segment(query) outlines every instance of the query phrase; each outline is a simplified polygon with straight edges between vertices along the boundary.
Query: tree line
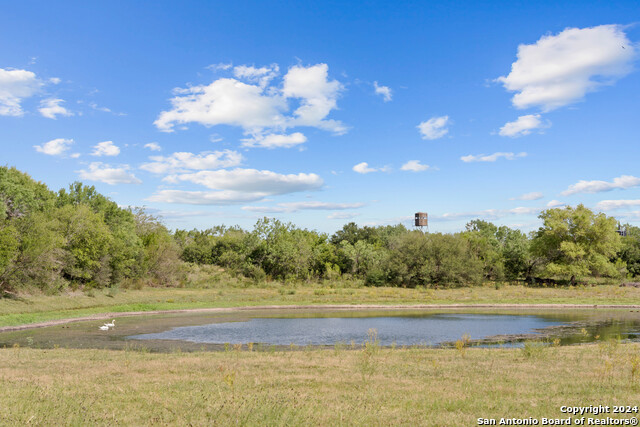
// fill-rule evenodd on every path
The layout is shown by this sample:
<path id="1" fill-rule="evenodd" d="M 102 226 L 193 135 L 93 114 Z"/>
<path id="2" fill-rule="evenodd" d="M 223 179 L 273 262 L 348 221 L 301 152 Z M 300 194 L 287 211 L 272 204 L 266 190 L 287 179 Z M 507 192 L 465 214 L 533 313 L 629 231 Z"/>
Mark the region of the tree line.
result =
<path id="1" fill-rule="evenodd" d="M 106 287 L 134 281 L 164 286 L 184 285 L 184 268 L 193 263 L 215 265 L 252 280 L 311 281 L 346 279 L 359 280 L 370 286 L 434 287 L 470 286 L 489 281 L 520 280 L 531 282 L 555 282 L 575 284 L 590 278 L 621 279 L 640 276 L 640 228 L 627 225 L 627 236 L 620 236 L 616 219 L 582 206 L 550 209 L 541 212 L 542 227 L 530 234 L 481 220 L 470 221 L 463 231 L 451 234 L 427 233 L 408 229 L 402 225 L 370 227 L 348 223 L 332 235 L 300 228 L 276 219 L 262 218 L 251 230 L 221 225 L 204 230 L 168 230 L 159 219 L 140 210 L 121 207 L 89 186 L 76 182 L 56 193 L 14 168 L 0 167 L 0 292 L 14 292 L 24 288 L 37 288 L 52 292 L 71 287 Z"/>
<path id="2" fill-rule="evenodd" d="M 258 221 L 253 230 L 249 231 L 236 227 L 219 226 L 205 230 L 178 230 L 173 234 L 182 251 L 181 258 L 188 263 L 216 265 L 259 281 L 267 279 L 290 280 L 331 280 L 341 277 L 362 279 L 369 286 L 433 287 L 470 286 L 489 281 L 517 281 L 576 284 L 586 279 L 597 278 L 621 279 L 640 276 L 640 228 L 626 225 L 628 236 L 619 236 L 617 220 L 600 213 L 594 213 L 582 205 L 573 208 L 549 209 L 541 213 L 542 227 L 528 235 L 520 231 L 481 220 L 470 221 L 463 231 L 451 234 L 429 233 L 408 229 L 402 225 L 370 227 L 349 223 L 332 235 L 301 229 L 278 220 L 265 218 Z"/>

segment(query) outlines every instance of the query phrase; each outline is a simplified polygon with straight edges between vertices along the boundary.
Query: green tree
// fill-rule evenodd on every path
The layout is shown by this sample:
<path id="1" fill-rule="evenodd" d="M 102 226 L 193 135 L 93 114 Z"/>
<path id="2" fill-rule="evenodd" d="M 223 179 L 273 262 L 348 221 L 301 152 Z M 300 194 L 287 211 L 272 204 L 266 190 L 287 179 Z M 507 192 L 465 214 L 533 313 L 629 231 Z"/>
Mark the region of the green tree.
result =
<path id="1" fill-rule="evenodd" d="M 482 280 L 484 267 L 483 263 L 474 252 L 467 240 L 460 234 L 444 234 L 436 233 L 428 235 L 426 250 L 426 261 L 422 269 L 422 273 L 428 282 L 435 285 L 454 286 L 467 286 L 479 284 Z"/>
<path id="2" fill-rule="evenodd" d="M 491 280 L 501 280 L 504 276 L 504 265 L 502 245 L 498 237 L 498 227 L 489 222 L 477 219 L 466 224 L 466 231 L 461 235 L 467 239 L 470 245 L 470 249 L 483 264 L 483 270 L 485 278 Z"/>
<path id="3" fill-rule="evenodd" d="M 348 268 L 347 272 L 363 278 L 371 271 L 375 269 L 379 269 L 380 262 L 383 257 L 382 250 L 364 240 L 359 240 L 354 244 L 350 244 L 347 240 L 342 240 L 338 252 L 338 256 L 344 260 L 343 263 Z"/>
<path id="4" fill-rule="evenodd" d="M 514 230 L 504 226 L 498 227 L 497 237 L 501 245 L 502 258 L 504 265 L 505 276 L 509 279 L 513 280 L 522 277 L 526 278 L 531 276 L 536 265 L 536 259 L 530 255 L 530 241 L 525 233 L 518 230 Z"/>
<path id="5" fill-rule="evenodd" d="M 46 211 L 53 207 L 55 200 L 55 194 L 49 190 L 45 184 L 33 180 L 28 174 L 21 172 L 13 167 L 0 167 L 0 220 L 5 219 L 10 219 L 23 217 L 34 211 L 42 212 Z"/>
<path id="6" fill-rule="evenodd" d="M 429 280 L 423 268 L 427 261 L 427 256 L 428 236 L 418 231 L 413 231 L 393 237 L 389 244 L 389 251 L 387 256 L 384 261 L 384 268 L 387 273 L 387 280 L 396 286 L 411 287 L 428 284 Z"/>
<path id="7" fill-rule="evenodd" d="M 400 286 L 413 287 L 420 285 L 426 286 L 430 285 L 447 286 L 474 285 L 481 281 L 483 274 L 482 263 L 471 249 L 468 239 L 460 234 L 453 235 L 449 234 L 434 233 L 424 234 L 418 231 L 414 231 L 398 236 L 391 242 L 385 268 L 389 282 Z"/>
<path id="8" fill-rule="evenodd" d="M 626 224 L 625 227 L 627 231 L 627 235 L 622 238 L 622 246 L 618 256 L 621 261 L 625 262 L 628 272 L 631 277 L 640 277 L 640 228 L 632 225 Z"/>
<path id="9" fill-rule="evenodd" d="M 6 292 L 8 289 L 8 284 L 6 280 L 9 272 L 11 271 L 15 261 L 19 254 L 20 241 L 18 232 L 13 225 L 9 224 L 8 221 L 2 220 L 0 218 L 0 292 Z"/>
<path id="10" fill-rule="evenodd" d="M 101 222 L 108 227 L 108 233 L 111 237 L 109 241 L 108 257 L 104 258 L 108 265 L 102 266 L 101 273 L 109 275 L 101 277 L 99 281 L 104 284 L 109 283 L 114 284 L 119 282 L 126 277 L 133 277 L 138 268 L 137 263 L 143 251 L 141 239 L 136 233 L 136 223 L 133 212 L 129 209 L 124 209 L 120 207 L 113 201 L 97 192 L 94 186 L 86 186 L 79 182 L 73 182 L 67 190 L 61 189 L 58 193 L 56 204 L 59 208 L 77 209 L 81 206 L 86 206 L 99 217 Z"/>
<path id="11" fill-rule="evenodd" d="M 570 280 L 573 285 L 577 280 L 590 275 L 595 276 L 617 277 L 620 273 L 612 260 L 621 247 L 621 239 L 616 231 L 617 225 L 615 218 L 609 217 L 602 213 L 596 214 L 581 204 L 574 208 L 570 207 L 551 209 L 542 212 L 539 217 L 543 222 L 543 226 L 536 232 L 532 242 L 531 250 L 533 254 L 545 260 L 545 265 L 543 273 L 550 277 L 558 277 Z"/>
<path id="12" fill-rule="evenodd" d="M 253 259 L 257 261 L 269 276 L 282 279 L 291 278 L 307 279 L 313 269 L 313 262 L 314 248 L 325 241 L 326 237 L 320 236 L 316 232 L 296 228 L 290 223 L 284 223 L 276 219 L 263 218 L 256 223 L 252 234 L 261 241 L 253 254 Z"/>
<path id="13" fill-rule="evenodd" d="M 175 286 L 182 277 L 180 254 L 180 248 L 167 228 L 162 224 L 158 218 L 145 212 L 144 209 L 139 209 L 133 212 L 136 224 L 136 233 L 141 240 L 143 249 L 139 257 L 137 275 L 137 277 L 147 279 L 155 283 L 166 286 L 171 285 Z"/>
<path id="14" fill-rule="evenodd" d="M 112 255 L 110 251 L 113 237 L 100 215 L 92 211 L 88 206 L 82 204 L 77 206 L 65 205 L 57 210 L 57 214 L 60 224 L 60 231 L 65 240 L 63 247 L 66 253 L 64 266 L 62 270 L 65 277 L 70 280 L 85 283 L 91 282 L 96 285 L 105 286 L 109 284 L 111 279 L 110 260 Z"/>
<path id="15" fill-rule="evenodd" d="M 17 252 L 14 252 L 13 260 L 5 267 L 4 271 L 0 276 L 0 287 L 4 290 L 17 290 L 27 288 L 37 288 L 49 292 L 54 292 L 63 288 L 66 284 L 61 275 L 61 271 L 64 265 L 65 253 L 63 248 L 64 242 L 57 217 L 50 212 L 32 212 L 26 216 L 14 219 L 13 244 L 18 243 Z"/>

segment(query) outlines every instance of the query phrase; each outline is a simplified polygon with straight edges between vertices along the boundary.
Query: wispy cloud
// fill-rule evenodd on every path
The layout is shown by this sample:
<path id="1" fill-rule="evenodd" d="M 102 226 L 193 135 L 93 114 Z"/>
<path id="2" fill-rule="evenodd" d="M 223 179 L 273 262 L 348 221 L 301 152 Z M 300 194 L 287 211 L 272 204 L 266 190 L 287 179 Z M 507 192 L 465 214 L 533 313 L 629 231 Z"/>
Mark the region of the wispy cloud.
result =
<path id="1" fill-rule="evenodd" d="M 329 214 L 326 219 L 337 219 L 342 220 L 351 219 L 356 217 L 360 215 L 359 213 L 349 212 L 336 212 Z"/>
<path id="2" fill-rule="evenodd" d="M 386 172 L 390 170 L 387 166 L 376 168 L 370 167 L 368 163 L 366 162 L 362 162 L 360 163 L 355 165 L 352 169 L 354 171 L 361 174 L 366 174 L 376 172 Z"/>
<path id="3" fill-rule="evenodd" d="M 510 209 L 491 209 L 466 212 L 459 212 L 445 213 L 441 215 L 431 215 L 429 220 L 436 221 L 446 221 L 463 219 L 470 218 L 468 219 L 476 218 L 493 220 L 512 215 L 536 215 L 544 209 L 537 207 L 517 207 Z"/>
<path id="4" fill-rule="evenodd" d="M 537 129 L 541 130 L 550 127 L 550 122 L 544 123 L 541 119 L 541 114 L 532 114 L 518 117 L 516 121 L 506 123 L 503 127 L 500 128 L 499 135 L 513 138 L 530 134 L 533 130 Z"/>
<path id="5" fill-rule="evenodd" d="M 260 200 L 268 195 L 264 193 L 251 193 L 225 190 L 221 191 L 194 191 L 172 190 L 160 190 L 145 200 L 152 202 L 179 204 L 202 205 L 231 205 L 252 202 Z"/>
<path id="6" fill-rule="evenodd" d="M 174 184 L 188 182 L 200 185 L 215 191 L 199 191 L 161 190 L 146 200 L 152 201 L 170 203 L 205 204 L 217 205 L 244 203 L 262 200 L 269 196 L 316 190 L 320 189 L 324 183 L 318 175 L 302 173 L 296 174 L 280 174 L 267 170 L 245 169 L 238 168 L 231 170 L 205 170 L 194 173 L 177 174 L 165 177 L 163 181 Z"/>
<path id="7" fill-rule="evenodd" d="M 228 150 L 204 152 L 197 154 L 189 152 L 176 152 L 168 156 L 149 156 L 152 162 L 141 164 L 140 169 L 153 173 L 160 174 L 186 172 L 192 170 L 201 170 L 234 167 L 240 165 L 243 159 L 242 155 L 236 151 Z"/>
<path id="8" fill-rule="evenodd" d="M 518 153 L 516 154 L 512 152 L 498 152 L 488 155 L 481 154 L 477 155 L 472 155 L 462 156 L 460 159 L 464 162 L 494 162 L 501 158 L 508 160 L 514 160 L 518 158 L 526 157 L 528 153 L 524 152 Z"/>
<path id="9" fill-rule="evenodd" d="M 374 81 L 374 87 L 375 93 L 382 96 L 384 101 L 384 102 L 388 102 L 392 100 L 392 90 L 387 86 L 379 85 L 377 81 Z"/>
<path id="10" fill-rule="evenodd" d="M 449 116 L 441 116 L 439 117 L 433 117 L 426 121 L 420 123 L 417 127 L 423 139 L 432 140 L 440 138 L 446 135 L 449 131 L 447 126 L 450 124 Z"/>
<path id="11" fill-rule="evenodd" d="M 39 111 L 42 116 L 48 118 L 56 120 L 58 116 L 72 116 L 75 114 L 61 105 L 66 101 L 58 98 L 48 98 L 40 102 L 40 106 Z"/>
<path id="12" fill-rule="evenodd" d="M 601 201 L 596 204 L 596 209 L 603 211 L 608 211 L 620 209 L 627 208 L 635 206 L 640 206 L 640 199 L 633 200 L 605 200 Z"/>
<path id="13" fill-rule="evenodd" d="M 561 193 L 564 196 L 582 193 L 596 193 L 610 191 L 616 189 L 625 189 L 640 186 L 640 178 L 629 175 L 623 175 L 616 178 L 611 182 L 596 180 L 591 181 L 581 180 L 578 183 L 570 185 L 567 189 Z"/>
<path id="14" fill-rule="evenodd" d="M 89 166 L 88 170 L 84 169 L 78 171 L 80 178 L 85 180 L 102 182 L 110 185 L 123 184 L 140 184 L 143 182 L 130 172 L 130 166 L 126 165 L 122 165 L 118 167 L 114 167 L 100 162 L 91 162 Z"/>
<path id="15" fill-rule="evenodd" d="M 419 160 L 410 160 L 401 166 L 400 170 L 404 171 L 419 172 L 428 170 L 430 167 L 429 165 L 421 164 Z"/>
<path id="16" fill-rule="evenodd" d="M 47 155 L 55 156 L 59 156 L 63 154 L 70 149 L 71 145 L 74 143 L 73 139 L 56 138 L 58 139 L 51 140 L 41 145 L 35 145 L 34 147 L 36 151 Z"/>
<path id="17" fill-rule="evenodd" d="M 529 193 L 525 193 L 513 198 L 510 198 L 510 200 L 520 200 L 529 201 L 542 199 L 544 197 L 542 193 L 540 192 L 531 192 Z"/>
<path id="18" fill-rule="evenodd" d="M 104 141 L 97 144 L 93 147 L 94 149 L 91 155 L 100 157 L 103 156 L 116 156 L 120 154 L 120 148 L 111 141 Z"/>
<path id="19" fill-rule="evenodd" d="M 161 146 L 157 143 L 156 142 L 152 142 L 144 145 L 144 148 L 146 148 L 152 151 L 162 151 L 162 150 Z"/>
<path id="20" fill-rule="evenodd" d="M 306 142 L 307 140 L 306 136 L 300 132 L 296 132 L 288 135 L 286 134 L 278 134 L 258 135 L 251 138 L 243 139 L 242 147 L 259 147 L 271 149 L 278 148 L 289 148 L 297 146 Z"/>
<path id="21" fill-rule="evenodd" d="M 305 201 L 301 202 L 292 202 L 278 203 L 277 206 L 246 206 L 241 209 L 253 212 L 270 213 L 290 213 L 302 210 L 343 210 L 360 208 L 366 205 L 363 203 L 335 203 L 315 201 Z"/>

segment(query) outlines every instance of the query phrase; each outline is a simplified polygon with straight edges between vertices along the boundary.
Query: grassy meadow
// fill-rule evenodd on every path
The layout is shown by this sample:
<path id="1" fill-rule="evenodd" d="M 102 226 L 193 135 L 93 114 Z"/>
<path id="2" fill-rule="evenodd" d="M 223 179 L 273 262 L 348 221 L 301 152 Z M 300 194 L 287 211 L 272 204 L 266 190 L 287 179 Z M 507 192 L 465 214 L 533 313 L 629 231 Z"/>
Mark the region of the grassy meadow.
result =
<path id="1" fill-rule="evenodd" d="M 524 348 L 483 349 L 461 345 L 451 349 L 403 348 L 380 348 L 373 337 L 361 345 L 339 344 L 332 348 L 294 347 L 288 348 L 233 344 L 215 351 L 169 349 L 158 354 L 138 342 L 115 351 L 108 346 L 91 349 L 54 348 L 36 349 L 29 337 L 0 350 L 0 425 L 377 425 L 411 425 L 444 426 L 477 425 L 477 418 L 526 417 L 567 418 L 559 409 L 561 405 L 634 405 L 640 402 L 640 344 L 623 344 L 617 341 L 602 341 L 596 344 L 564 347 L 527 343 Z M 384 305 L 439 304 L 571 304 L 604 305 L 640 304 L 640 289 L 610 285 L 566 287 L 528 287 L 518 284 L 488 284 L 477 287 L 448 289 L 365 287 L 356 282 L 248 284 L 238 280 L 216 281 L 210 285 L 175 288 L 109 289 L 68 292 L 56 295 L 22 294 L 18 297 L 0 299 L 0 327 L 109 312 L 168 310 L 194 308 L 281 305 L 377 304 Z M 59 330 L 71 335 L 82 324 Z"/>
<path id="2" fill-rule="evenodd" d="M 567 418 L 560 411 L 561 405 L 638 405 L 640 395 L 640 345 L 611 342 L 580 346 L 543 348 L 534 345 L 519 349 L 493 349 L 465 348 L 442 350 L 424 349 L 378 348 L 372 339 L 362 348 L 337 347 L 333 349 L 298 348 L 293 351 L 250 351 L 246 345 L 220 352 L 172 353 L 148 353 L 141 347 L 127 351 L 11 348 L 0 349 L 0 424 L 71 425 L 408 425 L 445 426 L 477 425 L 476 418 L 527 417 Z"/>

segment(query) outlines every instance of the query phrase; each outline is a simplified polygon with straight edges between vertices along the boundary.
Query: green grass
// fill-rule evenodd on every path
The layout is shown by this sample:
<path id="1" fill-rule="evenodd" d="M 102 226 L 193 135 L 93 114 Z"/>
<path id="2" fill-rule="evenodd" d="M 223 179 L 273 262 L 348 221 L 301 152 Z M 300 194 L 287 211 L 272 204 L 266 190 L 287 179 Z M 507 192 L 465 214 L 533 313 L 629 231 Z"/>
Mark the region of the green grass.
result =
<path id="1" fill-rule="evenodd" d="M 492 284 L 478 287 L 447 289 L 413 289 L 382 287 L 333 287 L 331 283 L 307 285 L 284 285 L 277 283 L 264 284 L 258 287 L 240 287 L 218 282 L 211 288 L 143 288 L 139 290 L 93 290 L 92 296 L 79 292 L 51 296 L 43 295 L 23 295 L 18 299 L 0 299 L 0 326 L 9 326 L 109 312 L 146 311 L 216 307 L 228 307 L 270 305 L 380 304 L 387 305 L 432 304 L 585 304 L 589 305 L 604 304 L 640 304 L 640 289 L 603 285 L 584 287 L 533 288 L 518 285 L 506 285 L 497 290 Z"/>
<path id="2" fill-rule="evenodd" d="M 477 418 L 526 417 L 567 418 L 560 411 L 560 406 L 613 405 L 637 405 L 640 394 L 638 367 L 640 344 L 594 345 L 539 348 L 533 357 L 523 349 L 467 349 L 463 358 L 457 350 L 379 349 L 370 337 L 371 346 L 349 351 L 346 345 L 327 350 L 301 348 L 297 351 L 247 351 L 247 347 L 220 352 L 172 353 L 149 353 L 142 347 L 132 347 L 126 351 L 10 348 L 0 350 L 0 425 L 165 425 L 401 425 L 450 426 L 477 425 Z M 603 414 L 617 418 L 621 415 Z"/>

